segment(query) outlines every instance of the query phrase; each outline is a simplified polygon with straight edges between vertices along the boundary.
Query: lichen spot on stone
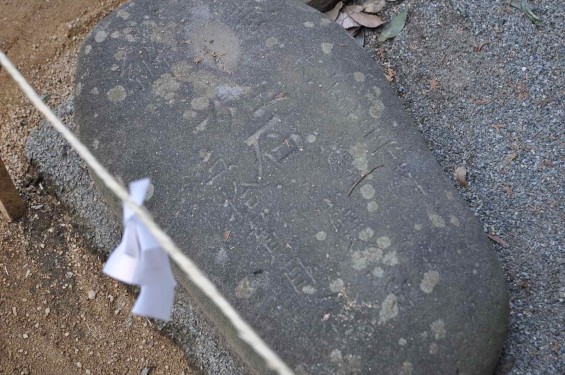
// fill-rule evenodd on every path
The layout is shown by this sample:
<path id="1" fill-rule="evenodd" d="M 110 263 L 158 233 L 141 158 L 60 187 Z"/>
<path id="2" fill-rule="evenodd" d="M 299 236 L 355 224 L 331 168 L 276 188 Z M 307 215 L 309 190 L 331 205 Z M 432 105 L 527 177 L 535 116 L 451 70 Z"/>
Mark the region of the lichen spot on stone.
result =
<path id="1" fill-rule="evenodd" d="M 209 99 L 206 97 L 197 97 L 191 100 L 191 107 L 195 110 L 200 111 L 205 109 L 208 108 L 209 104 Z"/>
<path id="2" fill-rule="evenodd" d="M 326 54 L 331 54 L 333 49 L 333 43 L 322 42 L 321 45 L 322 51 Z"/>
<path id="3" fill-rule="evenodd" d="M 369 108 L 369 112 L 370 116 L 376 119 L 378 119 L 381 117 L 385 107 L 384 108 L 384 104 L 379 100 L 376 100 L 373 105 Z"/>
<path id="4" fill-rule="evenodd" d="M 417 232 L 418 231 L 422 230 L 423 226 L 421 224 L 417 223 L 415 225 L 414 223 L 414 228 Z"/>
<path id="5" fill-rule="evenodd" d="M 121 50 L 120 50 L 114 54 L 114 58 L 119 61 L 121 61 L 125 59 L 126 55 L 125 51 Z"/>
<path id="6" fill-rule="evenodd" d="M 375 201 L 371 201 L 367 203 L 367 210 L 370 212 L 374 212 L 378 210 L 379 206 L 377 202 Z"/>
<path id="7" fill-rule="evenodd" d="M 175 78 L 182 81 L 188 82 L 190 81 L 193 69 L 193 66 L 186 62 L 181 62 L 172 66 L 172 71 Z"/>
<path id="8" fill-rule="evenodd" d="M 368 162 L 367 157 L 368 151 L 366 143 L 357 143 L 352 146 L 348 150 L 353 159 L 352 163 L 355 168 L 361 171 L 366 171 L 368 166 Z"/>
<path id="9" fill-rule="evenodd" d="M 361 72 L 354 72 L 354 78 L 356 82 L 364 82 L 365 80 L 365 75 Z"/>
<path id="10" fill-rule="evenodd" d="M 216 95 L 220 100 L 225 101 L 231 101 L 238 100 L 248 89 L 240 86 L 234 85 L 218 85 L 215 91 Z"/>
<path id="11" fill-rule="evenodd" d="M 117 16 L 125 20 L 129 19 L 130 13 L 122 9 L 122 10 L 117 11 Z"/>
<path id="12" fill-rule="evenodd" d="M 366 199 L 369 200 L 373 198 L 375 194 L 375 188 L 370 184 L 364 184 L 360 189 L 361 194 L 365 200 Z"/>
<path id="13" fill-rule="evenodd" d="M 152 87 L 152 93 L 167 100 L 172 100 L 176 96 L 176 92 L 180 89 L 180 83 L 170 74 L 163 74 L 160 78 L 153 82 Z"/>
<path id="14" fill-rule="evenodd" d="M 449 191 L 448 191 L 445 193 L 447 198 L 449 199 L 447 200 L 453 200 L 454 198 L 453 192 Z"/>
<path id="15" fill-rule="evenodd" d="M 278 39 L 275 37 L 271 37 L 266 40 L 266 46 L 269 48 L 271 48 L 279 43 Z"/>
<path id="16" fill-rule="evenodd" d="M 307 21 L 303 23 L 303 26 L 309 28 L 313 28 L 315 26 L 313 22 L 309 21 Z"/>
<path id="17" fill-rule="evenodd" d="M 303 287 L 302 290 L 303 293 L 311 295 L 315 293 L 316 291 L 316 289 L 314 287 L 310 285 L 307 285 Z"/>
<path id="18" fill-rule="evenodd" d="M 308 143 L 314 143 L 316 140 L 316 135 L 312 134 L 311 134 L 307 136 L 306 139 Z"/>
<path id="19" fill-rule="evenodd" d="M 413 367 L 412 363 L 408 362 L 404 362 L 400 370 L 399 375 L 412 375 L 413 373 Z"/>
<path id="20" fill-rule="evenodd" d="M 320 20 L 320 25 L 325 26 L 329 25 L 330 24 L 334 22 L 328 18 L 325 18 L 325 17 Z"/>
<path id="21" fill-rule="evenodd" d="M 460 222 L 458 218 L 452 215 L 450 218 L 450 223 L 455 226 L 458 227 L 460 227 Z"/>
<path id="22" fill-rule="evenodd" d="M 434 227 L 441 228 L 445 227 L 445 220 L 440 216 L 434 213 L 429 213 L 428 215 L 429 219 L 432 223 Z"/>
<path id="23" fill-rule="evenodd" d="M 368 241 L 373 237 L 374 233 L 374 232 L 371 228 L 367 227 L 366 227 L 359 232 L 358 236 L 359 240 L 364 241 Z"/>
<path id="24" fill-rule="evenodd" d="M 424 272 L 424 276 L 420 284 L 420 288 L 424 293 L 428 294 L 432 293 L 437 284 L 439 283 L 440 279 L 440 274 L 436 271 L 429 271 L 425 273 Z"/>
<path id="25" fill-rule="evenodd" d="M 379 313 L 379 324 L 384 324 L 398 316 L 399 308 L 398 310 L 397 296 L 393 294 L 388 294 L 381 305 L 381 309 Z"/>
<path id="26" fill-rule="evenodd" d="M 318 231 L 320 232 L 317 232 L 315 236 L 317 240 L 322 241 L 324 241 L 327 237 L 327 236 L 326 232 L 322 231 Z"/>
<path id="27" fill-rule="evenodd" d="M 84 51 L 85 54 L 89 54 L 91 52 L 92 48 L 92 46 L 90 45 L 86 45 Z"/>
<path id="28" fill-rule="evenodd" d="M 431 343 L 429 347 L 429 352 L 431 355 L 435 355 L 437 354 L 439 350 L 439 346 L 435 343 Z"/>
<path id="29" fill-rule="evenodd" d="M 97 87 L 95 87 L 89 92 L 93 95 L 98 95 L 99 93 L 99 91 Z"/>
<path id="30" fill-rule="evenodd" d="M 193 131 L 193 134 L 196 134 L 206 130 L 206 129 L 208 122 L 209 117 L 205 119 L 198 124 Z"/>
<path id="31" fill-rule="evenodd" d="M 244 277 L 240 282 L 236 288 L 235 293 L 238 298 L 250 298 L 253 294 L 255 291 L 255 289 L 251 287 L 250 283 L 247 277 Z"/>
<path id="32" fill-rule="evenodd" d="M 391 246 L 392 242 L 390 238 L 386 236 L 382 236 L 378 238 L 376 242 L 377 242 L 377 246 L 381 249 L 386 249 Z"/>
<path id="33" fill-rule="evenodd" d="M 380 278 L 384 277 L 384 272 L 383 268 L 376 266 L 372 272 L 372 275 L 375 277 Z"/>
<path id="34" fill-rule="evenodd" d="M 115 103 L 118 103 L 123 101 L 126 97 L 126 91 L 124 87 L 120 85 L 119 85 L 107 91 L 107 96 L 109 100 Z"/>
<path id="35" fill-rule="evenodd" d="M 76 86 L 75 89 L 75 95 L 79 96 L 82 91 L 82 83 L 79 82 Z"/>
<path id="36" fill-rule="evenodd" d="M 330 360 L 335 363 L 343 362 L 343 357 L 341 351 L 337 349 L 334 349 L 330 354 Z"/>
<path id="37" fill-rule="evenodd" d="M 382 263 L 389 266 L 394 266 L 398 264 L 398 259 L 396 251 L 393 251 L 388 253 L 383 256 Z"/>
<path id="38" fill-rule="evenodd" d="M 95 40 L 97 43 L 101 43 L 106 39 L 108 34 L 105 31 L 101 30 L 95 34 Z"/>
<path id="39" fill-rule="evenodd" d="M 188 110 L 183 113 L 183 118 L 186 119 L 191 119 L 197 117 L 197 112 L 190 110 Z"/>
<path id="40" fill-rule="evenodd" d="M 403 338 L 400 338 L 398 342 L 400 346 L 405 346 L 407 344 L 407 340 Z"/>
<path id="41" fill-rule="evenodd" d="M 334 293 L 337 293 L 341 291 L 344 287 L 344 283 L 342 279 L 340 278 L 338 278 L 330 282 L 329 287 L 330 291 Z"/>
<path id="42" fill-rule="evenodd" d="M 446 337 L 446 331 L 444 322 L 442 319 L 438 319 L 430 324 L 430 328 L 434 335 L 434 337 L 437 341 Z"/>
<path id="43" fill-rule="evenodd" d="M 352 268 L 358 271 L 359 271 L 366 268 L 367 266 L 367 258 L 366 258 L 364 253 L 359 251 L 355 251 L 352 256 Z"/>

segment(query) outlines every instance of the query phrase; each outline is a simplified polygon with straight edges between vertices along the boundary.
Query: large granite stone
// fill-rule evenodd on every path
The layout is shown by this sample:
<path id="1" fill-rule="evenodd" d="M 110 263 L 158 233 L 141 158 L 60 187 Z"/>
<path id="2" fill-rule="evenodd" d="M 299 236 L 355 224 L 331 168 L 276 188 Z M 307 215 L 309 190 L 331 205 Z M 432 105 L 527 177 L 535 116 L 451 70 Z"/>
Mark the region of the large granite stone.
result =
<path id="1" fill-rule="evenodd" d="M 193 258 L 244 317 L 298 374 L 487 374 L 493 371 L 504 341 L 507 319 L 507 294 L 504 279 L 494 253 L 478 223 L 450 185 L 397 98 L 370 57 L 336 25 L 305 5 L 283 1 L 188 1 L 137 1 L 128 3 L 101 22 L 83 44 L 78 64 L 75 106 L 80 135 L 98 158 L 125 181 L 150 176 L 156 189 L 147 206 L 180 247 Z M 233 348 L 260 374 L 268 373 L 199 293 L 186 284 L 193 297 L 225 333 Z"/>

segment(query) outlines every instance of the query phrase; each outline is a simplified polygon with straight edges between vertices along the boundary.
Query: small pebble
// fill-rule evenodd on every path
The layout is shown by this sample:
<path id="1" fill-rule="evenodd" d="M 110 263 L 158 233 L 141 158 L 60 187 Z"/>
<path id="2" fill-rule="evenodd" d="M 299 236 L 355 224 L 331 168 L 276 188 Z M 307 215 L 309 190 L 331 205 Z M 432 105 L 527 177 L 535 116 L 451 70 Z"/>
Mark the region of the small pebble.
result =
<path id="1" fill-rule="evenodd" d="M 96 292 L 94 290 L 90 290 L 88 293 L 88 297 L 91 301 L 92 300 L 96 298 Z"/>

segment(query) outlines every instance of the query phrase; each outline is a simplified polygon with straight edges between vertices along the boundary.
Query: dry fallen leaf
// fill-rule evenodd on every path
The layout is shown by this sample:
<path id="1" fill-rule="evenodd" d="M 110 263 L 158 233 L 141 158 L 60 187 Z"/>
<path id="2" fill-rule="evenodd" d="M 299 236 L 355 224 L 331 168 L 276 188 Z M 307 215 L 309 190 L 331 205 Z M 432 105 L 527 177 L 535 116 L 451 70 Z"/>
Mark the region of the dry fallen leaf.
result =
<path id="1" fill-rule="evenodd" d="M 374 14 L 379 12 L 384 8 L 385 4 L 385 0 L 371 0 L 369 1 L 363 5 L 363 11 L 368 13 L 372 13 Z"/>
<path id="2" fill-rule="evenodd" d="M 383 24 L 384 22 L 381 18 L 381 17 L 375 15 L 362 12 L 352 12 L 351 14 L 350 12 L 350 17 L 354 19 L 355 21 L 364 26 L 370 28 L 375 28 Z"/>
<path id="3" fill-rule="evenodd" d="M 385 77 L 389 83 L 392 83 L 395 79 L 396 75 L 396 71 L 391 67 L 387 67 L 386 70 Z"/>
<path id="4" fill-rule="evenodd" d="M 539 26 L 543 24 L 543 23 L 540 17 L 535 14 L 532 10 L 531 6 L 524 0 L 519 0 L 521 1 L 513 1 L 509 4 L 513 7 L 520 10 L 537 26 Z"/>
<path id="5" fill-rule="evenodd" d="M 524 82 L 522 82 L 518 84 L 518 93 L 517 95 L 520 100 L 526 100 L 528 97 L 528 92 L 527 87 Z"/>
<path id="6" fill-rule="evenodd" d="M 455 169 L 454 175 L 455 179 L 460 186 L 463 187 L 467 187 L 467 183 L 466 176 L 467 172 L 465 167 L 464 166 L 460 166 Z"/>
<path id="7" fill-rule="evenodd" d="M 512 152 L 511 154 L 507 155 L 505 159 L 507 161 L 505 162 L 510 162 L 515 160 L 518 155 L 516 152 Z"/>
<path id="8" fill-rule="evenodd" d="M 499 133 L 501 128 L 502 129 L 503 129 L 507 127 L 506 125 L 502 124 L 494 124 L 490 126 L 495 129 L 497 133 Z"/>
<path id="9" fill-rule="evenodd" d="M 338 17 L 340 11 L 343 7 L 343 2 L 341 1 L 339 1 L 335 6 L 334 8 L 327 12 L 325 12 L 325 15 L 333 21 L 336 21 Z"/>
<path id="10" fill-rule="evenodd" d="M 436 79 L 432 79 L 428 81 L 430 85 L 430 89 L 431 91 L 435 91 L 439 90 L 441 86 L 440 82 Z"/>
<path id="11" fill-rule="evenodd" d="M 358 27 L 355 27 L 347 29 L 347 31 L 351 37 L 355 38 L 362 28 L 361 26 L 356 26 Z"/>
<path id="12" fill-rule="evenodd" d="M 511 196 L 513 194 L 513 190 L 511 186 L 503 184 L 504 185 L 501 185 L 502 190 L 506 193 L 507 196 Z"/>
<path id="13" fill-rule="evenodd" d="M 352 18 L 350 16 L 347 11 L 341 11 L 338 16 L 335 22 L 336 22 L 343 27 L 343 28 L 348 29 L 355 27 L 359 27 L 361 25 Z"/>
<path id="14" fill-rule="evenodd" d="M 504 247 L 509 247 L 509 245 L 506 241 L 499 237 L 495 235 L 491 234 L 488 235 L 488 236 L 490 239 Z"/>
<path id="15" fill-rule="evenodd" d="M 359 46 L 364 47 L 365 33 L 365 29 L 363 28 L 359 28 L 361 29 L 354 37 L 354 38 L 356 42 Z"/>
<path id="16" fill-rule="evenodd" d="M 385 26 L 378 39 L 379 43 L 395 37 L 403 30 L 406 21 L 408 9 L 406 6 L 402 11 L 392 18 L 390 22 Z"/>

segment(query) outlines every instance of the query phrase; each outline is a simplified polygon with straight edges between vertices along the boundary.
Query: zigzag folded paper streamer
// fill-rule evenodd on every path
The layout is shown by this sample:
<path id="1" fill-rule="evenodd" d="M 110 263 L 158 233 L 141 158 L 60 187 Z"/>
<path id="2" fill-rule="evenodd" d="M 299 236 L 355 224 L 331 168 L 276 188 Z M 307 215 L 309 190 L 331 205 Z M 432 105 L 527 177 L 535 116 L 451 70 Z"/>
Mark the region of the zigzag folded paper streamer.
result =
<path id="1" fill-rule="evenodd" d="M 122 241 L 111 255 L 105 265 L 103 271 L 107 275 L 120 281 L 133 285 L 141 286 L 141 292 L 132 310 L 133 314 L 164 320 L 169 320 L 173 302 L 176 283 L 171 270 L 168 256 L 163 250 L 147 229 L 137 218 L 130 209 L 124 206 L 123 212 L 124 230 Z M 138 205 L 142 205 L 150 185 L 150 179 L 143 179 L 130 183 L 129 188 L 131 199 Z"/>

